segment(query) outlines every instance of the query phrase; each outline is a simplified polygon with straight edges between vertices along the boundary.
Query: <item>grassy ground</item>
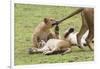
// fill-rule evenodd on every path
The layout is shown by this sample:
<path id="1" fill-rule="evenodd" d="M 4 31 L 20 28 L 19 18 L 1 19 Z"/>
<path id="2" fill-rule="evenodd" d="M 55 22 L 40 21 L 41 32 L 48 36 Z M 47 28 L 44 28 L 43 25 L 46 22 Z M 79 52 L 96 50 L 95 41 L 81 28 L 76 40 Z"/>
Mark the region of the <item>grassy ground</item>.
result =
<path id="1" fill-rule="evenodd" d="M 37 5 L 21 4 L 15 4 L 15 17 L 14 15 L 15 19 L 14 18 L 15 22 L 15 53 L 14 51 L 15 55 L 14 54 L 15 58 L 15 65 L 19 65 L 32 64 L 49 63 L 60 63 L 73 62 L 90 61 L 94 60 L 94 57 L 93 52 L 92 52 L 87 48 L 89 47 L 86 47 L 86 51 L 83 51 L 76 47 L 73 47 L 72 51 L 73 52 L 68 54 L 61 56 L 63 55 L 58 54 L 54 55 L 51 55 L 47 56 L 40 53 L 39 54 L 35 54 L 29 55 L 27 51 L 27 49 L 31 47 L 32 45 L 32 33 L 34 28 L 42 21 L 44 17 L 52 17 L 56 19 L 60 19 L 65 16 L 71 13 L 72 12 L 74 12 L 72 11 L 78 8 L 69 7 L 65 7 L 53 6 L 45 6 Z M 81 26 L 81 19 L 80 14 L 77 15 L 63 22 L 60 26 L 60 34 L 63 35 L 63 33 L 67 28 L 71 27 L 75 27 L 76 31 L 80 31 L 79 30 Z"/>

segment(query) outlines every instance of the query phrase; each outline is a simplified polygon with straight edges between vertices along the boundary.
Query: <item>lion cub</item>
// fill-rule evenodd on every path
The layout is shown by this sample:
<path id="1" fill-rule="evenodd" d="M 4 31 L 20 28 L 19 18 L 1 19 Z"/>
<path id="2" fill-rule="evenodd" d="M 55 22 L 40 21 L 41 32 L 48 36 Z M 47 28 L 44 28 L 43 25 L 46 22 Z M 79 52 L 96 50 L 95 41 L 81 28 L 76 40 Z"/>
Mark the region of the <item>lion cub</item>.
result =
<path id="1" fill-rule="evenodd" d="M 40 45 L 41 40 L 45 41 L 46 43 L 49 39 L 54 38 L 59 38 L 58 34 L 54 33 L 56 32 L 51 31 L 51 28 L 55 25 L 53 24 L 57 21 L 51 18 L 44 18 L 43 22 L 42 22 L 37 26 L 33 32 L 33 37 L 32 40 L 33 40 L 32 44 L 33 42 L 32 49 L 37 48 L 42 48 L 44 46 Z M 31 52 L 31 51 L 30 50 L 30 52 Z"/>

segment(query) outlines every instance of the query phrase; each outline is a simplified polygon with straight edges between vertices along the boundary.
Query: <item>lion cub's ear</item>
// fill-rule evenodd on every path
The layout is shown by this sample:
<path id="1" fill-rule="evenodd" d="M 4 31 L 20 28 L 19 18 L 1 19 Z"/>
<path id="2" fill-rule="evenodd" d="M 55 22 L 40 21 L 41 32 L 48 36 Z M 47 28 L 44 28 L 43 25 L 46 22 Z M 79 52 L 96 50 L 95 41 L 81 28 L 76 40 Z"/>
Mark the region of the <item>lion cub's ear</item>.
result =
<path id="1" fill-rule="evenodd" d="M 49 20 L 48 18 L 44 18 L 44 23 L 46 23 L 47 24 Z"/>

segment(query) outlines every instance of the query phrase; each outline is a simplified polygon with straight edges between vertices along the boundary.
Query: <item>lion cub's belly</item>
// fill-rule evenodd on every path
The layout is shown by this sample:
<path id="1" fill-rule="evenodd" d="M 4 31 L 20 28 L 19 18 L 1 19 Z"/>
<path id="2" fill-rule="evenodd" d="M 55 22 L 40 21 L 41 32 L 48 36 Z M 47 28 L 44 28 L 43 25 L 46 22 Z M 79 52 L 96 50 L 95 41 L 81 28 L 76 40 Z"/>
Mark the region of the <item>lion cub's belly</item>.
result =
<path id="1" fill-rule="evenodd" d="M 49 33 L 45 32 L 40 32 L 42 33 L 38 34 L 39 35 L 39 39 L 42 40 L 47 41 L 47 40 Z"/>

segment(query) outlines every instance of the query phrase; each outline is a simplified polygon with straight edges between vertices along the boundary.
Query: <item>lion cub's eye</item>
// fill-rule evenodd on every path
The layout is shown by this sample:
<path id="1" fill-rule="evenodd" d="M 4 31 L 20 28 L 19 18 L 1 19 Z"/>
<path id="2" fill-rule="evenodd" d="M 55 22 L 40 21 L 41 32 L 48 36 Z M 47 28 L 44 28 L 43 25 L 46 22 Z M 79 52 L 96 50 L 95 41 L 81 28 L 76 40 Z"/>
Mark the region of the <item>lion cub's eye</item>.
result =
<path id="1" fill-rule="evenodd" d="M 52 21 L 54 21 L 54 19 L 49 20 Z"/>

